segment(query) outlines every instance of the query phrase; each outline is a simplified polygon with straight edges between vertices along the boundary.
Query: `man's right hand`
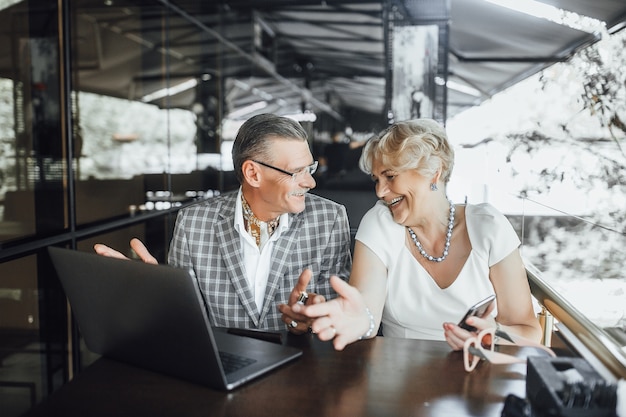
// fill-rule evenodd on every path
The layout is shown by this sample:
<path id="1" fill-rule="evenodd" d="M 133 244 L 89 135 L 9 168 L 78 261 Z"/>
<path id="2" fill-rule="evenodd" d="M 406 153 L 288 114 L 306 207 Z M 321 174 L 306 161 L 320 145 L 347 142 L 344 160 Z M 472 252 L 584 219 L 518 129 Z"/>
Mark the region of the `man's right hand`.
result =
<path id="1" fill-rule="evenodd" d="M 301 274 L 296 284 L 292 290 L 287 304 L 279 304 L 278 308 L 282 315 L 282 320 L 287 326 L 290 332 L 297 334 L 301 334 L 307 332 L 312 321 L 312 320 L 305 316 L 293 312 L 292 307 L 296 304 L 299 297 L 302 292 L 306 292 L 307 287 L 312 277 L 312 273 L 311 269 L 305 269 Z M 305 302 L 308 304 L 325 302 L 325 298 L 320 295 L 312 293 L 308 293 L 308 297 Z"/>
<path id="2" fill-rule="evenodd" d="M 130 242 L 130 245 L 132 249 L 139 257 L 143 262 L 151 264 L 158 264 L 158 262 L 149 252 L 143 243 L 137 238 L 133 238 Z M 110 257 L 121 259 L 130 259 L 118 251 L 117 251 L 103 244 L 95 244 L 94 247 L 95 252 L 100 255 Z"/>

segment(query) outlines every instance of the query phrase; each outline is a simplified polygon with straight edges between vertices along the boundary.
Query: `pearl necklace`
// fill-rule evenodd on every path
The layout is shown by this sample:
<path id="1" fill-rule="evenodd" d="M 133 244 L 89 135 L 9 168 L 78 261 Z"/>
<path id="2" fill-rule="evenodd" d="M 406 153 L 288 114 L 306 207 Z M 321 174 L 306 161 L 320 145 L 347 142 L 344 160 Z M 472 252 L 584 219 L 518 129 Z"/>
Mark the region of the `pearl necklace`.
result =
<path id="1" fill-rule="evenodd" d="M 451 201 L 449 201 L 450 207 L 449 219 L 448 228 L 446 235 L 446 239 L 444 249 L 442 256 L 436 258 L 429 254 L 424 250 L 415 233 L 411 228 L 407 227 L 409 234 L 419 251 L 421 255 L 425 258 L 430 261 L 437 262 L 441 262 L 446 259 L 449 252 L 450 242 L 452 235 L 452 231 L 454 226 L 455 208 Z"/>

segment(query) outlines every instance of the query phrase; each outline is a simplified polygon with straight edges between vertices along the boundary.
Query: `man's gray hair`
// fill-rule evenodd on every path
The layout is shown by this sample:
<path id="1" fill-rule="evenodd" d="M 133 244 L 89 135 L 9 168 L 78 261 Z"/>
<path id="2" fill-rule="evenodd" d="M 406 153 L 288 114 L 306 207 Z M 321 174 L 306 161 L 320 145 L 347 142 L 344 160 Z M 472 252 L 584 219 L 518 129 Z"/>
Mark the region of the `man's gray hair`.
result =
<path id="1" fill-rule="evenodd" d="M 243 183 L 242 165 L 247 160 L 261 159 L 267 163 L 272 163 L 272 155 L 270 151 L 270 140 L 279 138 L 293 140 L 307 141 L 307 134 L 299 122 L 289 118 L 270 114 L 260 114 L 249 119 L 240 127 L 233 145 L 232 152 L 233 163 L 236 176 L 239 182 Z"/>

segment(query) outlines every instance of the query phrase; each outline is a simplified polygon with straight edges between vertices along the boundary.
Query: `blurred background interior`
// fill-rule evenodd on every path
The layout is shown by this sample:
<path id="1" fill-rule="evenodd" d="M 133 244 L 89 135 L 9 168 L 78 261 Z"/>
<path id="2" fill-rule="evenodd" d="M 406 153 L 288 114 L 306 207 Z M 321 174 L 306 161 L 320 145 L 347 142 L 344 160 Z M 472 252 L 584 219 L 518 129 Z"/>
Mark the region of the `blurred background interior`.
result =
<path id="1" fill-rule="evenodd" d="M 371 180 L 358 169 L 358 159 L 365 141 L 394 121 L 427 116 L 446 124 L 458 156 L 449 192 L 455 203 L 489 201 L 508 215 L 523 240 L 523 254 L 541 280 L 532 286 L 538 299 L 545 297 L 544 284 L 562 297 L 577 319 L 618 347 L 608 366 L 619 374 L 626 369 L 626 279 L 624 272 L 626 182 L 624 142 L 626 131 L 626 3 L 622 0 L 519 1 L 473 0 L 264 0 L 0 0 L 0 408 L 4 417 L 18 416 L 56 390 L 94 359 L 84 347 L 44 248 L 55 245 L 91 252 L 94 243 L 102 242 L 127 252 L 129 238 L 140 237 L 162 263 L 165 259 L 176 213 L 181 207 L 237 188 L 229 153 L 238 127 L 252 115 L 270 112 L 298 119 L 309 133 L 311 149 L 320 163 L 315 192 L 346 205 L 353 237 L 361 217 L 376 201 Z"/>

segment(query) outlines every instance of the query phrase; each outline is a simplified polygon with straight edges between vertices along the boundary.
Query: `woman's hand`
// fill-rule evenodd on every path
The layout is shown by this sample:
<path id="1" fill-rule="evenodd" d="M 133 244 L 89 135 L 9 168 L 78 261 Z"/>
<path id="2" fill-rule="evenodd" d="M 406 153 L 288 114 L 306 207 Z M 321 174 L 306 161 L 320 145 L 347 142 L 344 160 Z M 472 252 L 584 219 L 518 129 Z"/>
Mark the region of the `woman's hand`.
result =
<path id="1" fill-rule="evenodd" d="M 292 310 L 297 313 L 315 319 L 312 324 L 312 331 L 318 335 L 319 339 L 324 341 L 333 340 L 333 344 L 336 350 L 343 350 L 345 346 L 360 339 L 370 328 L 370 317 L 366 310 L 365 302 L 359 290 L 336 276 L 330 278 L 331 285 L 338 295 L 335 299 L 326 302 L 309 305 L 292 305 Z"/>
<path id="2" fill-rule="evenodd" d="M 471 332 L 462 328 L 458 324 L 447 322 L 443 323 L 444 335 L 446 342 L 450 345 L 453 350 L 462 350 L 464 345 L 465 340 L 476 335 L 479 332 L 484 329 L 497 326 L 496 322 L 491 314 L 495 307 L 495 303 L 491 303 L 491 304 L 484 314 L 480 317 L 476 316 L 472 316 L 466 319 L 465 322 L 477 330 Z"/>

